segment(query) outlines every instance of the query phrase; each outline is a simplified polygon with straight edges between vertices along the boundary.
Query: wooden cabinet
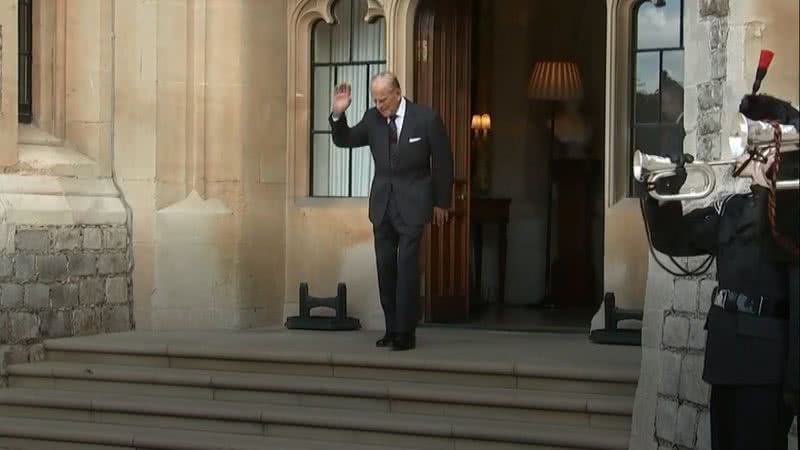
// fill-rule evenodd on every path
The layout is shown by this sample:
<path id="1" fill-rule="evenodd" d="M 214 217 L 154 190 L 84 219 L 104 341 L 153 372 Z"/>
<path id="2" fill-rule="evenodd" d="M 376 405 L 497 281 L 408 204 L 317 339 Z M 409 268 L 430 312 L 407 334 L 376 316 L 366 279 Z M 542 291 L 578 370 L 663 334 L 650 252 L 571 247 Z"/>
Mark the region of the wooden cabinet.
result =
<path id="1" fill-rule="evenodd" d="M 556 194 L 554 199 L 556 212 L 552 226 L 556 231 L 557 239 L 554 244 L 557 249 L 552 260 L 552 294 L 557 307 L 591 307 L 597 303 L 594 294 L 595 275 L 592 263 L 593 247 L 593 202 L 596 194 L 594 179 L 601 173 L 602 165 L 600 161 L 585 159 L 554 159 L 553 164 L 553 181 Z"/>

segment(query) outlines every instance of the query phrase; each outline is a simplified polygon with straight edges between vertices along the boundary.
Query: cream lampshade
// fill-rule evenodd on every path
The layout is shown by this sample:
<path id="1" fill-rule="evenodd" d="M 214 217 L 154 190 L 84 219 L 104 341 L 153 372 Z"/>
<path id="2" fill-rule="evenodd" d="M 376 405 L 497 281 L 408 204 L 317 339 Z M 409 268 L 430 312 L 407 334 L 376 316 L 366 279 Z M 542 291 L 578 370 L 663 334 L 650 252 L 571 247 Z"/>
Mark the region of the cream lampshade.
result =
<path id="1" fill-rule="evenodd" d="M 491 118 L 489 114 L 485 113 L 481 115 L 480 119 L 481 129 L 486 133 L 488 133 L 488 130 L 491 129 Z"/>
<path id="2" fill-rule="evenodd" d="M 530 98 L 540 100 L 555 100 L 559 101 L 579 99 L 583 97 L 583 91 L 580 74 L 578 69 L 577 64 L 569 62 L 547 61 L 535 64 L 529 83 L 528 90 L 528 94 Z"/>
<path id="3" fill-rule="evenodd" d="M 471 129 L 476 130 L 480 130 L 481 128 L 481 116 L 477 114 L 476 114 L 472 116 L 471 123 Z"/>

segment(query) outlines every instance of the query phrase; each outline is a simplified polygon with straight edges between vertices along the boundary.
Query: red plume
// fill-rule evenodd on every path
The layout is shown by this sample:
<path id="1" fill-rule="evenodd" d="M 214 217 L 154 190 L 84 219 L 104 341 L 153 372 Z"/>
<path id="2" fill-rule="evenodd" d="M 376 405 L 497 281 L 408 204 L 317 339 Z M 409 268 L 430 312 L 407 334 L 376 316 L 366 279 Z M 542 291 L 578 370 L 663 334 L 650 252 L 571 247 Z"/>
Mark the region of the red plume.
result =
<path id="1" fill-rule="evenodd" d="M 762 50 L 760 55 L 759 62 L 756 73 L 756 77 L 753 86 L 752 94 L 755 95 L 760 88 L 761 82 L 764 78 L 767 72 L 767 70 L 772 61 L 774 54 L 771 50 Z"/>
<path id="2" fill-rule="evenodd" d="M 762 50 L 760 56 L 758 67 L 760 69 L 767 69 L 771 63 L 774 56 L 774 52 L 767 50 Z"/>

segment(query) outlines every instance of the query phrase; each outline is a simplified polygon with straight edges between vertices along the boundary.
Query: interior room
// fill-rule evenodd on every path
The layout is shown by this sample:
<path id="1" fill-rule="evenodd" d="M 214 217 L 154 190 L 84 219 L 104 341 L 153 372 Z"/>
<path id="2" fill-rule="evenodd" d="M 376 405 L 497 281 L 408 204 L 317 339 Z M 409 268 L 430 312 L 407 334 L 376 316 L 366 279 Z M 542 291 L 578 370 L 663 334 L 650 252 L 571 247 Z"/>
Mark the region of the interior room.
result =
<path id="1" fill-rule="evenodd" d="M 416 55 L 418 86 L 424 84 L 424 66 L 430 58 L 446 68 L 430 70 L 442 78 L 442 90 L 470 100 L 467 105 L 452 99 L 431 97 L 433 105 L 445 112 L 445 121 L 451 128 L 469 123 L 469 130 L 456 130 L 453 137 L 457 179 L 460 169 L 469 173 L 469 233 L 468 258 L 469 287 L 465 317 L 455 321 L 447 311 L 429 315 L 428 323 L 508 330 L 589 330 L 591 318 L 603 298 L 603 169 L 605 118 L 605 2 L 580 0 L 545 1 L 537 0 L 474 0 L 471 5 L 457 0 L 421 0 L 417 18 Z M 468 116 L 448 120 L 447 108 L 462 110 Z M 457 49 L 461 37 L 469 36 L 471 48 Z M 427 93 L 417 88 L 419 100 L 425 102 Z M 436 52 L 447 53 L 447 59 L 436 59 Z M 453 86 L 466 81 L 463 93 Z M 459 167 L 459 156 L 469 160 Z M 462 65 L 454 55 L 463 55 Z"/>

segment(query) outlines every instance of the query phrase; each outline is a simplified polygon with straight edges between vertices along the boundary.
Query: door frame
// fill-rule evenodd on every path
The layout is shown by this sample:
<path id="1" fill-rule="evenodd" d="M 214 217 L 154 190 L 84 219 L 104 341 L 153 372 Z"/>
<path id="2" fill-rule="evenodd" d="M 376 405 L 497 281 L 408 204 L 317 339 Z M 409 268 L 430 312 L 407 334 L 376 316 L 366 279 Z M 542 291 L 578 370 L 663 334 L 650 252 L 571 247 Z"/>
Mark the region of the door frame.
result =
<path id="1" fill-rule="evenodd" d="M 421 293 L 419 318 L 427 322 L 441 323 L 468 322 L 470 313 L 470 159 L 472 143 L 469 126 L 472 110 L 472 70 L 460 70 L 461 65 L 472 66 L 472 36 L 473 0 L 465 7 L 464 0 L 421 0 L 415 13 L 414 36 L 414 96 L 418 102 L 431 105 L 441 117 L 447 127 L 452 149 L 454 169 L 454 181 L 451 196 L 452 205 L 450 221 L 442 227 L 426 226 L 420 249 Z M 468 45 L 452 47 L 451 42 L 464 42 Z M 446 17 L 442 22 L 437 16 Z"/>
<path id="2" fill-rule="evenodd" d="M 602 231 L 592 239 L 592 245 L 599 245 L 603 265 L 595 273 L 592 267 L 594 277 L 600 277 L 604 291 L 606 290 L 607 278 L 608 243 L 609 235 L 606 229 L 609 211 L 609 188 L 613 183 L 609 176 L 612 169 L 609 163 L 611 155 L 609 142 L 615 130 L 608 130 L 612 119 L 609 115 L 609 106 L 614 103 L 609 100 L 609 86 L 615 82 L 610 78 L 615 71 L 609 62 L 612 57 L 609 50 L 612 46 L 612 30 L 609 24 L 613 21 L 613 17 L 632 5 L 635 0 L 598 0 L 603 2 L 606 15 L 605 28 L 606 51 L 604 84 L 606 88 L 604 94 L 603 106 L 605 119 L 603 146 L 604 147 L 602 165 L 600 172 L 603 177 L 603 199 L 604 211 L 602 219 Z M 409 58 L 402 62 L 394 64 L 397 69 L 406 69 L 406 85 L 412 99 L 416 96 L 415 76 L 416 68 L 415 50 L 418 44 L 416 40 L 416 21 L 421 0 L 398 0 L 396 4 L 406 4 L 410 9 L 402 14 L 406 27 L 406 48 Z M 421 287 L 420 310 L 430 314 L 430 273 L 429 266 L 432 262 L 429 258 L 421 262 L 421 279 L 423 283 Z M 427 230 L 420 247 L 421 255 L 430 255 L 430 242 Z M 601 304 L 602 292 L 598 292 L 596 300 L 592 300 L 592 306 Z M 472 255 L 468 253 L 469 266 L 467 276 L 471 277 L 471 263 Z M 472 230 L 468 229 L 468 241 L 472 239 Z M 467 301 L 469 304 L 469 295 L 474 293 L 467 289 Z M 642 261 L 638 260 L 634 263 L 640 268 Z M 389 46 L 397 46 L 396 42 L 390 42 Z M 613 31 L 618 34 L 619 28 L 615 27 Z M 470 191 L 466 194 L 469 204 Z M 472 144 L 470 140 L 470 153 Z M 645 274 L 647 261 L 645 261 Z M 473 14 L 477 13 L 473 8 Z"/>

